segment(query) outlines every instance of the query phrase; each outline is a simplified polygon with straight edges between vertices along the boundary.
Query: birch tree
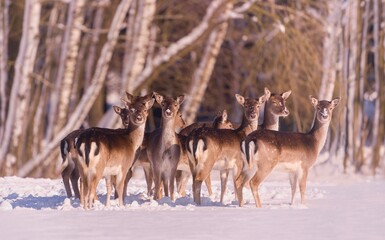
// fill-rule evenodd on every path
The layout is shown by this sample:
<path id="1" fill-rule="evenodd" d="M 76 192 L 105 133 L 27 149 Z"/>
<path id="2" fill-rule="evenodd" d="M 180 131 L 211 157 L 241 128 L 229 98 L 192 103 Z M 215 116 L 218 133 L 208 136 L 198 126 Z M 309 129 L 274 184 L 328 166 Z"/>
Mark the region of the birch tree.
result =
<path id="1" fill-rule="evenodd" d="M 26 128 L 28 125 L 25 116 L 28 116 L 28 107 L 30 99 L 30 93 L 29 89 L 31 85 L 31 75 L 33 71 L 37 48 L 39 43 L 39 26 L 41 7 L 40 1 L 36 0 L 26 0 L 23 24 L 23 30 L 18 57 L 15 64 L 15 74 L 10 96 L 8 113 L 3 143 L 0 153 L 0 161 L 3 161 L 6 155 L 6 171 L 11 171 L 16 162 L 16 158 L 23 149 L 23 140 L 26 135 Z"/>

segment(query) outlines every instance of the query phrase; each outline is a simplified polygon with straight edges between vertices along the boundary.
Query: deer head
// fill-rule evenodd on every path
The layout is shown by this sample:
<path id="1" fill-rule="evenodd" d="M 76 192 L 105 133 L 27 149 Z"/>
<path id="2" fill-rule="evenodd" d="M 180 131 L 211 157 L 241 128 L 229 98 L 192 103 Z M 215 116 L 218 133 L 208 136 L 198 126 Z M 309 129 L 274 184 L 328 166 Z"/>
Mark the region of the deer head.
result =
<path id="1" fill-rule="evenodd" d="M 165 97 L 157 93 L 154 93 L 155 98 L 158 104 L 161 106 L 162 110 L 162 115 L 163 119 L 174 119 L 178 113 L 179 111 L 180 106 L 184 100 L 184 95 L 181 95 L 175 98 L 173 98 L 165 96 Z"/>
<path id="2" fill-rule="evenodd" d="M 214 120 L 212 126 L 213 128 L 224 129 L 233 129 L 233 125 L 228 119 L 228 115 L 226 110 L 222 110 L 224 111 L 220 112 Z"/>
<path id="3" fill-rule="evenodd" d="M 269 90 L 265 87 L 265 95 L 266 97 L 266 92 L 268 92 L 269 98 L 267 98 L 265 109 L 269 109 L 271 113 L 272 114 L 279 117 L 285 117 L 289 115 L 289 113 L 290 113 L 285 104 L 287 99 L 290 95 L 291 94 L 291 90 L 285 92 L 280 94 L 271 94 Z"/>
<path id="4" fill-rule="evenodd" d="M 338 105 L 340 101 L 340 97 L 338 97 L 334 99 L 331 101 L 324 100 L 320 101 L 315 98 L 312 96 L 310 96 L 310 99 L 312 104 L 316 111 L 316 120 L 323 124 L 330 122 L 330 121 L 332 117 L 332 112 L 337 105 Z"/>

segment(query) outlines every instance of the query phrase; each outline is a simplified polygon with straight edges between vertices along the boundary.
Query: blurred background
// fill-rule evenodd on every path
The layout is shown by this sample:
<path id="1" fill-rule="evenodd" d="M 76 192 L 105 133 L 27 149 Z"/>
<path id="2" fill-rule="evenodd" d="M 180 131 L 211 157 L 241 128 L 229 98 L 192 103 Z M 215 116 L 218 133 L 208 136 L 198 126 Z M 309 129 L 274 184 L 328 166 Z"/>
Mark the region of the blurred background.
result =
<path id="1" fill-rule="evenodd" d="M 227 109 L 233 122 L 239 122 L 242 115 L 241 109 L 234 96 L 236 92 L 247 97 L 261 97 L 266 86 L 273 94 L 293 90 L 287 102 L 291 115 L 282 120 L 281 130 L 305 132 L 311 128 L 314 112 L 309 100 L 309 95 L 328 100 L 341 95 L 343 101 L 335 110 L 321 164 L 332 166 L 335 171 L 369 175 L 384 174 L 385 77 L 385 0 L 242 0 L 27 0 L 23 1 L 1 0 L 0 19 L 0 176 L 16 175 L 24 177 L 57 177 L 56 165 L 59 161 L 59 141 L 70 132 L 82 126 L 122 127 L 117 116 L 110 108 L 114 105 L 124 106 L 120 99 L 125 96 L 125 92 L 141 95 L 154 91 L 175 97 L 184 93 L 183 115 L 188 123 L 213 119 L 219 110 Z M 148 120 L 148 132 L 158 126 L 159 110 L 157 105 Z"/>

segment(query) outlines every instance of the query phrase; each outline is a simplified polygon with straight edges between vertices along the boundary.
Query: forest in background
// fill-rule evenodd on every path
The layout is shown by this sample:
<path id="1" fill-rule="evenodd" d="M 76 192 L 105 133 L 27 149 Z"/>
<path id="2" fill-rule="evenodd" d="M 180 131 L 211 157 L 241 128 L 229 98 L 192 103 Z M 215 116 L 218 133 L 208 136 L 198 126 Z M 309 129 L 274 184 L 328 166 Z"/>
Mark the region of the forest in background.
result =
<path id="1" fill-rule="evenodd" d="M 304 132 L 310 129 L 314 113 L 308 95 L 329 100 L 336 96 L 342 96 L 342 103 L 335 112 L 324 151 L 329 153 L 326 163 L 334 165 L 339 169 L 360 174 L 384 174 L 385 98 L 385 0 L 331 0 L 327 1 L 309 0 L 188 0 L 28 0 L 22 1 L 0 0 L 0 176 L 13 175 L 39 177 L 57 177 L 56 165 L 59 160 L 59 141 L 68 134 L 82 125 L 120 128 L 117 116 L 111 109 L 112 105 L 122 105 L 120 98 L 125 96 L 125 91 L 136 94 L 142 94 L 153 91 L 172 96 L 184 94 L 183 115 L 189 124 L 197 120 L 211 120 L 219 110 L 227 109 L 233 122 L 239 122 L 242 114 L 234 98 L 236 92 L 252 98 L 262 95 L 265 87 L 276 94 L 292 89 L 292 94 L 287 102 L 291 115 L 282 121 L 282 130 Z M 155 129 L 156 108 L 149 120 L 149 129 Z"/>

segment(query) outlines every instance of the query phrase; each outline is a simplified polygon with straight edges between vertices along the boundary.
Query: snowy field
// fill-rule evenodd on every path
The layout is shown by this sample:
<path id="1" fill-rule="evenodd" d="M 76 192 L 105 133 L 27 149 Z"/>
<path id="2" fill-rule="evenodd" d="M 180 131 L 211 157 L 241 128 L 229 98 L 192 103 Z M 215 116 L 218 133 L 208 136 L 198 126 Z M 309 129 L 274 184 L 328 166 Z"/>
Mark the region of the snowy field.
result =
<path id="1" fill-rule="evenodd" d="M 244 193 L 247 204 L 242 208 L 238 207 L 234 197 L 232 183 L 229 183 L 224 205 L 219 204 L 220 181 L 213 179 L 213 196 L 208 197 L 205 186 L 203 186 L 203 206 L 196 206 L 193 202 L 191 196 L 177 199 L 175 203 L 166 198 L 156 202 L 145 195 L 145 182 L 139 174 L 129 183 L 128 194 L 124 207 L 118 209 L 116 201 L 112 201 L 112 206 L 106 209 L 103 205 L 106 199 L 104 182 L 99 185 L 98 192 L 101 203 L 97 202 L 94 210 L 84 211 L 77 200 L 67 199 L 61 179 L 38 179 L 11 177 L 0 178 L 0 239 L 142 239 L 264 239 L 381 239 L 385 239 L 385 181 L 382 177 L 377 179 L 342 175 L 335 177 L 318 177 L 313 173 L 309 180 L 306 194 L 307 206 L 299 205 L 299 192 L 296 197 L 297 203 L 293 206 L 289 205 L 290 193 L 289 181 L 282 175 L 272 176 L 263 184 L 260 190 L 263 208 L 256 210 L 250 190 L 246 189 Z M 192 190 L 190 184 L 188 190 Z"/>

